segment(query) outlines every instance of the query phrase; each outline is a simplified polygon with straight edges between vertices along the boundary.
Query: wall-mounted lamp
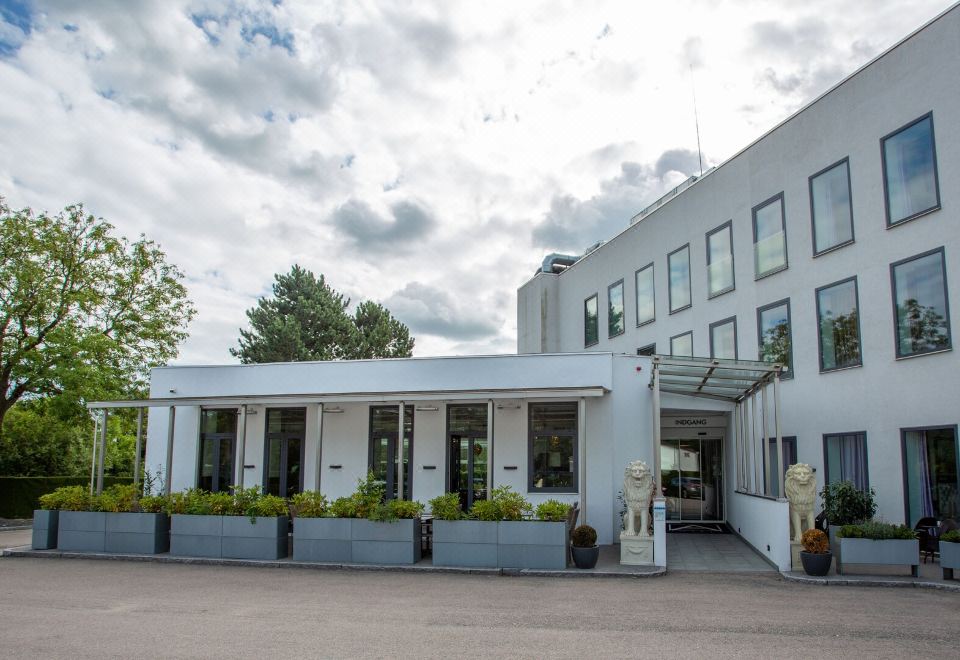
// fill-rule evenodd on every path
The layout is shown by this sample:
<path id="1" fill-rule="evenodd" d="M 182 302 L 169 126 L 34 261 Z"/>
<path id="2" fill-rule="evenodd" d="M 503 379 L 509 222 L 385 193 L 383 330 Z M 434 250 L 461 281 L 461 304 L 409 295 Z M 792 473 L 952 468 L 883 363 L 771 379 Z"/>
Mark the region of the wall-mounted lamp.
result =
<path id="1" fill-rule="evenodd" d="M 440 409 L 436 406 L 418 406 L 414 409 L 418 412 L 436 412 Z"/>
<path id="2" fill-rule="evenodd" d="M 343 413 L 344 409 L 340 407 L 329 407 L 331 408 L 323 407 L 323 413 L 328 413 L 332 414 Z"/>
<path id="3" fill-rule="evenodd" d="M 503 468 L 505 470 L 517 470 L 517 466 L 515 465 L 504 465 Z"/>
<path id="4" fill-rule="evenodd" d="M 177 393 L 177 390 L 174 388 L 170 388 L 169 391 L 169 393 L 173 394 Z"/>
<path id="5" fill-rule="evenodd" d="M 334 470 L 338 470 L 342 468 L 342 465 L 338 464 L 331 464 L 330 466 L 329 464 L 329 469 Z"/>

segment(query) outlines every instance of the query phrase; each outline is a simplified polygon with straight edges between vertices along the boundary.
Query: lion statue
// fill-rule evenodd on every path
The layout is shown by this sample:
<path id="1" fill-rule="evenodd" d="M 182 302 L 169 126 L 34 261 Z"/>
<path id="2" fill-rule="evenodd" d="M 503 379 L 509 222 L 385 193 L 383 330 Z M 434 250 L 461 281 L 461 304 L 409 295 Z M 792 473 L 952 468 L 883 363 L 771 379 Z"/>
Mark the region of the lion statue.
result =
<path id="1" fill-rule="evenodd" d="M 649 537 L 649 510 L 654 488 L 653 476 L 647 464 L 641 460 L 636 460 L 631 462 L 626 466 L 623 487 L 623 496 L 627 509 L 624 515 L 624 535 Z"/>
<path id="2" fill-rule="evenodd" d="M 784 491 L 789 503 L 789 507 L 791 534 L 791 540 L 799 542 L 804 529 L 814 529 L 814 507 L 816 495 L 816 482 L 814 472 L 810 465 L 799 463 L 790 466 L 786 471 Z"/>

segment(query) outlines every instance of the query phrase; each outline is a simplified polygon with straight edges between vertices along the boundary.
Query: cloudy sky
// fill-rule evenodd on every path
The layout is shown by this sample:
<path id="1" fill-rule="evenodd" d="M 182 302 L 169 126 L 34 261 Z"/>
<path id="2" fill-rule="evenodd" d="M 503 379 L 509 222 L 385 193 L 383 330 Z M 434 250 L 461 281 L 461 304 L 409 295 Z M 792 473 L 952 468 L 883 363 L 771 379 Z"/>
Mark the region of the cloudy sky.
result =
<path id="1" fill-rule="evenodd" d="M 187 287 L 199 310 L 179 363 L 228 363 L 247 309 L 270 290 L 273 275 L 298 262 L 355 300 L 381 301 L 415 333 L 417 355 L 515 352 L 516 291 L 550 251 L 574 253 L 623 229 L 633 214 L 699 169 L 693 105 L 696 90 L 704 168 L 720 162 L 952 3 L 941 0 L 880 0 L 868 3 L 675 1 L 667 2 L 312 2 L 235 0 L 87 1 L 0 0 L 0 194 L 10 206 L 56 211 L 75 201 L 114 224 L 123 235 L 154 238 L 187 275 Z"/>

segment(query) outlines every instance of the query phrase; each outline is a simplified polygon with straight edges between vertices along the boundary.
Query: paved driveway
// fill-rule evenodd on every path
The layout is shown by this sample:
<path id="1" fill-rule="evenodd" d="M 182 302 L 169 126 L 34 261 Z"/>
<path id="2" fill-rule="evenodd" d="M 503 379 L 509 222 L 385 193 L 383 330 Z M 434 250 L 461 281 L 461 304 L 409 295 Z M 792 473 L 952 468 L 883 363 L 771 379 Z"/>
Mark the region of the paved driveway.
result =
<path id="1" fill-rule="evenodd" d="M 919 590 L 818 587 L 785 583 L 774 574 L 717 575 L 706 573 L 683 573 L 648 579 L 529 578 L 231 567 L 87 560 L 0 558 L 0 647 L 6 657 L 260 657 L 672 657 L 956 657 L 956 623 L 960 618 L 958 594 Z"/>

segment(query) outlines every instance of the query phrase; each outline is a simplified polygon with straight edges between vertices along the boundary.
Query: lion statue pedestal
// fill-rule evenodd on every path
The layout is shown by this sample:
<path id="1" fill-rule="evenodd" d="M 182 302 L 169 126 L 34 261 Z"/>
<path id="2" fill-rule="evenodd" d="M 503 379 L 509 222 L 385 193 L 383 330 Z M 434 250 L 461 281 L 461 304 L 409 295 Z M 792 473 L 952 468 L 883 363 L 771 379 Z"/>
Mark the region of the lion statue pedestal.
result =
<path id="1" fill-rule="evenodd" d="M 621 555 L 621 564 L 632 565 L 648 565 L 654 563 L 653 537 L 650 533 L 650 504 L 653 496 L 654 484 L 653 475 L 644 461 L 638 460 L 630 462 L 626 467 L 623 486 L 623 498 L 627 509 L 624 515 L 623 530 L 620 535 Z"/>

